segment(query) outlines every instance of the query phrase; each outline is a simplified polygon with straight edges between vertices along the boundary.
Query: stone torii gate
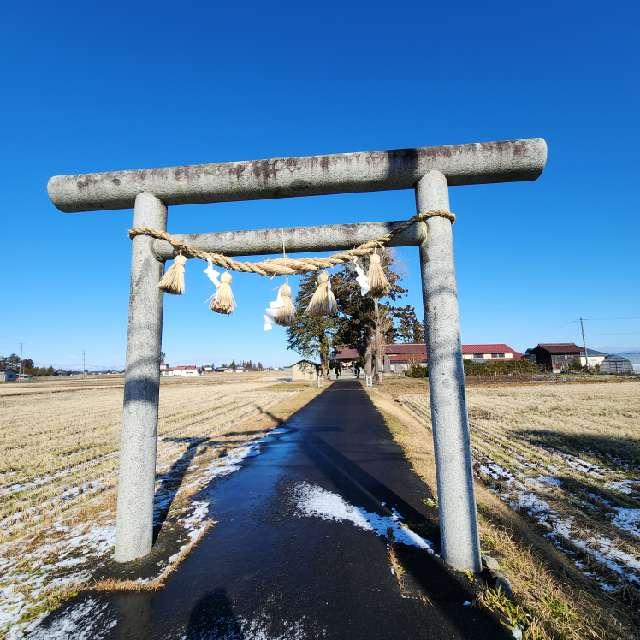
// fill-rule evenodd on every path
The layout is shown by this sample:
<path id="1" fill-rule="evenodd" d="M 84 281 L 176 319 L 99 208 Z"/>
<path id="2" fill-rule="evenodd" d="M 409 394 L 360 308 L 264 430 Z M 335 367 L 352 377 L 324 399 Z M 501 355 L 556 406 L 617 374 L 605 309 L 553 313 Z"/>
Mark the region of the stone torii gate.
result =
<path id="1" fill-rule="evenodd" d="M 547 146 L 542 138 L 509 141 L 222 163 L 51 177 L 47 193 L 57 208 L 65 212 L 133 208 L 133 226 L 166 230 L 168 205 L 221 202 L 414 188 L 418 212 L 449 209 L 448 186 L 537 179 L 546 164 Z M 431 217 L 396 234 L 390 245 L 419 247 L 428 352 L 431 414 L 436 459 L 437 487 L 442 553 L 448 564 L 457 570 L 481 571 L 481 563 L 459 328 L 459 314 L 454 267 L 451 221 L 443 217 Z M 159 371 L 162 334 L 163 300 L 158 284 L 165 261 L 176 255 L 170 243 L 138 234 L 133 241 L 117 509 L 115 560 L 123 562 L 146 556 L 151 550 L 156 462 Z M 284 237 L 288 252 L 342 250 L 381 237 L 401 222 L 348 224 L 185 235 L 176 237 L 202 250 L 236 256 L 280 253 Z"/>

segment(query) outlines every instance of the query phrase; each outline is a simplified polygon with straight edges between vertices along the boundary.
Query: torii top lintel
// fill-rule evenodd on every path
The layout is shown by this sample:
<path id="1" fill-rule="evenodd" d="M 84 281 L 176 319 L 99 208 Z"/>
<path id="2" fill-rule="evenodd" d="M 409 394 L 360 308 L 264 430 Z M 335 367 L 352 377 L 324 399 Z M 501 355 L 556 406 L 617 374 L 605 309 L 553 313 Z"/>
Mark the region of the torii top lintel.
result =
<path id="1" fill-rule="evenodd" d="M 66 212 L 132 208 L 137 194 L 151 192 L 167 205 L 221 202 L 412 188 L 428 170 L 437 169 L 445 175 L 450 186 L 513 181 L 535 180 L 542 173 L 547 157 L 547 143 L 540 138 L 415 148 L 385 151 L 373 151 L 180 166 L 163 168 L 117 171 L 52 177 L 48 184 L 48 194 L 57 208 Z"/>

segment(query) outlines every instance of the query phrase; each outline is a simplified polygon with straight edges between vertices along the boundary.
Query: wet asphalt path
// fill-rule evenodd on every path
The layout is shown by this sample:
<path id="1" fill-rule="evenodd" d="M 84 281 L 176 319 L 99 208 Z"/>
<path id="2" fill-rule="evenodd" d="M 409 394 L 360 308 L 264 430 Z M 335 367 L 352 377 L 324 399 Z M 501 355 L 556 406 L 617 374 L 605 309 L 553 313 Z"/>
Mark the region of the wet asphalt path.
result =
<path id="1" fill-rule="evenodd" d="M 394 543 L 351 522 L 296 515 L 296 486 L 319 486 L 367 512 L 388 516 L 394 508 L 411 528 L 433 542 L 437 551 L 437 533 L 425 519 L 421 500 L 432 493 L 409 468 L 399 447 L 391 440 L 383 420 L 357 382 L 340 380 L 285 423 L 283 433 L 268 440 L 261 454 L 246 460 L 241 470 L 215 481 L 195 498 L 211 500 L 211 515 L 217 522 L 159 593 L 84 594 L 69 607 L 89 597 L 99 602 L 105 622 L 93 637 L 134 640 L 218 638 L 228 640 L 348 639 L 489 638 L 493 640 L 510 636 L 478 608 L 462 605 L 470 597 L 461 581 L 452 577 L 437 559 L 423 549 Z M 390 552 L 403 569 L 393 574 L 390 567 Z"/>

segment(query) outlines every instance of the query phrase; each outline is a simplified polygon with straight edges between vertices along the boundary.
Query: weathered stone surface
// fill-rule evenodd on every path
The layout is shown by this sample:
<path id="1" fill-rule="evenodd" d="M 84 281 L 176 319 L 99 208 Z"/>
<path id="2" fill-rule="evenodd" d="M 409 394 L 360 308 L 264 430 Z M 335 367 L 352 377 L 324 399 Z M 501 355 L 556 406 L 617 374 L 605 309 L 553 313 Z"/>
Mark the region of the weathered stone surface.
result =
<path id="1" fill-rule="evenodd" d="M 153 193 L 166 205 L 217 202 L 412 188 L 429 170 L 436 169 L 446 175 L 449 186 L 537 179 L 546 163 L 547 145 L 543 139 L 518 140 L 426 147 L 385 151 L 373 151 L 235 162 L 191 165 L 166 168 L 132 170 L 51 177 L 48 184 L 48 193 L 55 206 L 65 212 L 131 208 L 137 195 L 143 192 Z"/>

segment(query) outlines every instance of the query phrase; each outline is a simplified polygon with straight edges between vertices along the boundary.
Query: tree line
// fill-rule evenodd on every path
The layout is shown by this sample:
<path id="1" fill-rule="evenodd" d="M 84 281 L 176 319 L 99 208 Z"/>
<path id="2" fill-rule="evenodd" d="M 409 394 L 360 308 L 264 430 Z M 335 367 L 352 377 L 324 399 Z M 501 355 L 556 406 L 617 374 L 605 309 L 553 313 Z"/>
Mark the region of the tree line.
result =
<path id="1" fill-rule="evenodd" d="M 265 366 L 260 362 L 255 363 L 251 360 L 244 360 L 238 363 L 233 360 L 228 364 L 224 364 L 220 365 L 221 368 L 230 369 L 234 371 L 238 369 L 243 369 L 247 371 L 263 371 Z M 211 367 L 215 369 L 215 367 L 212 363 Z"/>
<path id="2" fill-rule="evenodd" d="M 33 360 L 29 358 L 25 358 L 21 359 L 19 355 L 13 353 L 7 356 L 0 356 L 0 369 L 4 370 L 8 369 L 28 375 L 33 376 L 51 376 L 56 375 L 56 371 L 51 365 L 48 367 L 40 367 L 34 366 Z"/>

